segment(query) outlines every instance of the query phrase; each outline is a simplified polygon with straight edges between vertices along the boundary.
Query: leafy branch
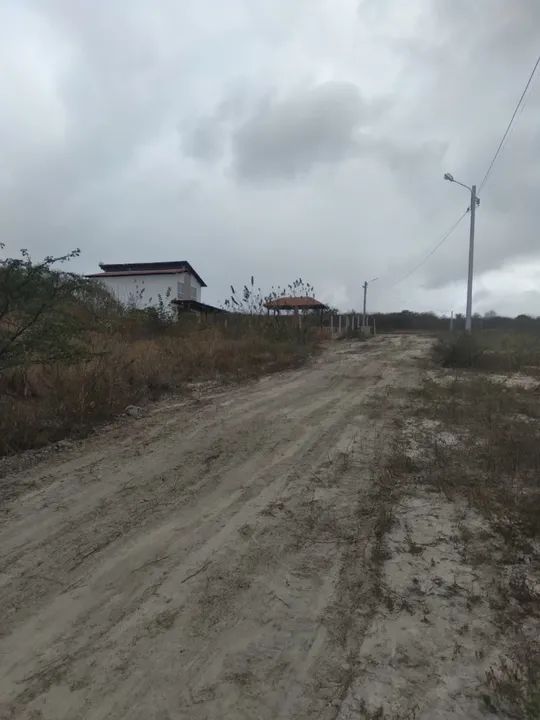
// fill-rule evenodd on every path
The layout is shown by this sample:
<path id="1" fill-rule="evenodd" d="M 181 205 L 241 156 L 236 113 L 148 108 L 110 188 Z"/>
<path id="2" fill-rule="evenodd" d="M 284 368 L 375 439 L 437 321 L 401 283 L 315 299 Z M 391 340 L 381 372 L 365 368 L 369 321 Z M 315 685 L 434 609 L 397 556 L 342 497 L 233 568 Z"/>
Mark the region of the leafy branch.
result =
<path id="1" fill-rule="evenodd" d="M 54 267 L 79 256 L 80 251 L 76 249 L 62 256 L 47 256 L 38 263 L 33 262 L 27 249 L 21 249 L 20 257 L 0 259 L 0 369 L 22 363 L 41 362 L 72 356 L 80 349 L 76 340 L 83 328 L 76 311 L 77 302 L 86 291 L 87 281 L 79 275 L 58 270 Z"/>

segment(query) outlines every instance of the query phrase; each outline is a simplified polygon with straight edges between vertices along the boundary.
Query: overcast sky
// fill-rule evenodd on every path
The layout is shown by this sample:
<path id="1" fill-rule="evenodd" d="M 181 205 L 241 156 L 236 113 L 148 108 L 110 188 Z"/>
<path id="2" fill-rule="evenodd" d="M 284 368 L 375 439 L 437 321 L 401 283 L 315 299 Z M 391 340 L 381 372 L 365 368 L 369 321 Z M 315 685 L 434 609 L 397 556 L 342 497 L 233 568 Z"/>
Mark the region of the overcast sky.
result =
<path id="1" fill-rule="evenodd" d="M 370 289 L 370 310 L 411 309 L 460 312 L 464 310 L 468 238 L 468 217 L 438 252 L 400 284 L 469 205 L 466 191 L 441 179 L 446 170 L 467 184 L 480 183 L 539 52 L 540 2 L 536 0 L 226 0 L 0 0 L 0 235 L 11 254 L 26 246 L 36 257 L 82 248 L 75 269 L 95 273 L 98 262 L 189 260 L 208 284 L 202 299 L 221 304 L 230 284 L 241 285 L 253 274 L 263 290 L 301 277 L 315 285 L 318 297 L 345 310 L 361 307 L 361 281 L 380 276 Z M 478 214 L 474 310 L 540 315 L 540 72 L 484 190 Z"/>

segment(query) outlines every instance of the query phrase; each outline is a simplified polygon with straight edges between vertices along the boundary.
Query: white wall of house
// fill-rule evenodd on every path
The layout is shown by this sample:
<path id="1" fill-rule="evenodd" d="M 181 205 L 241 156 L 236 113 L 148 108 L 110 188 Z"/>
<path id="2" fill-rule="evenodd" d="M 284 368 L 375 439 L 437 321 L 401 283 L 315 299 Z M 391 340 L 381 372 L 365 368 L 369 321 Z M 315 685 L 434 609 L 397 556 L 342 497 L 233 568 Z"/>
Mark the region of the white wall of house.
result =
<path id="1" fill-rule="evenodd" d="M 139 308 L 156 307 L 159 303 L 160 296 L 166 306 L 172 299 L 184 299 L 201 300 L 201 284 L 189 273 L 183 273 L 106 276 L 95 278 L 105 286 L 107 290 L 123 304 Z"/>

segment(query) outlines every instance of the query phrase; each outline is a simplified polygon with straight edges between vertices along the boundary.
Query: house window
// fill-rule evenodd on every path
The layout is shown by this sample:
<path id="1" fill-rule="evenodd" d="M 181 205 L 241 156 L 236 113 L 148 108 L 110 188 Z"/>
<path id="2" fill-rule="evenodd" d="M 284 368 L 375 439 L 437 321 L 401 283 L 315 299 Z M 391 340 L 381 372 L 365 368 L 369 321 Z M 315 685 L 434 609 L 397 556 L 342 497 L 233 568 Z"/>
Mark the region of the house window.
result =
<path id="1" fill-rule="evenodd" d="M 191 295 L 193 299 L 198 300 L 199 296 L 200 286 L 198 282 L 195 277 L 191 277 L 190 280 L 191 291 Z"/>
<path id="2" fill-rule="evenodd" d="M 181 300 L 182 299 L 184 299 L 184 285 L 183 281 L 178 281 L 177 284 L 177 298 Z"/>

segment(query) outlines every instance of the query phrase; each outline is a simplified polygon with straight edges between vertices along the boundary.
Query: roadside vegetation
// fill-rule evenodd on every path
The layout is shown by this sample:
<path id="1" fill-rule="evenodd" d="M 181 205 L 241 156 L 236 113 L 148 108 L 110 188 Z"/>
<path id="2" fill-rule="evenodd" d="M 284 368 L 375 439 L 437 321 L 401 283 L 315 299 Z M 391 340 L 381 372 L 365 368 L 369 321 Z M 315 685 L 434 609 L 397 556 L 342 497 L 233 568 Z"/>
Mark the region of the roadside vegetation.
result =
<path id="1" fill-rule="evenodd" d="M 255 287 L 253 277 L 239 294 L 234 289 L 225 304 L 231 312 L 207 321 L 200 321 L 194 315 L 185 315 L 176 320 L 164 302 L 154 309 L 123 308 L 101 286 L 69 270 L 69 261 L 78 255 L 78 250 L 61 257 L 49 257 L 35 263 L 25 250 L 18 258 L 0 260 L 0 456 L 86 433 L 92 426 L 123 412 L 128 405 L 141 404 L 167 393 L 183 391 L 192 383 L 207 381 L 233 381 L 295 366 L 303 362 L 317 346 L 318 338 L 315 328 L 308 323 L 299 324 L 268 316 L 263 311 L 264 296 Z M 289 287 L 295 292 L 305 291 L 304 282 L 298 281 Z M 283 290 L 272 290 L 272 297 Z"/>
<path id="2" fill-rule="evenodd" d="M 464 525 L 461 539 L 464 549 L 464 561 L 472 567 L 488 568 L 495 579 L 493 588 L 483 588 L 484 598 L 479 595 L 476 601 L 485 601 L 496 617 L 502 650 L 499 658 L 487 671 L 482 698 L 487 710 L 501 717 L 536 719 L 540 715 L 540 333 L 485 331 L 468 336 L 458 334 L 442 338 L 435 349 L 436 361 L 447 370 L 432 372 L 415 398 L 416 416 L 409 430 L 409 439 L 414 449 L 409 455 L 409 471 L 415 480 L 478 514 L 486 525 L 476 531 Z"/>
<path id="3" fill-rule="evenodd" d="M 441 337 L 435 351 L 437 358 L 445 368 L 467 368 L 491 372 L 495 371 L 508 372 L 524 371 L 540 376 L 540 326 L 536 332 L 525 332 L 517 327 L 511 331 L 491 330 L 470 334 L 448 334 Z"/>

